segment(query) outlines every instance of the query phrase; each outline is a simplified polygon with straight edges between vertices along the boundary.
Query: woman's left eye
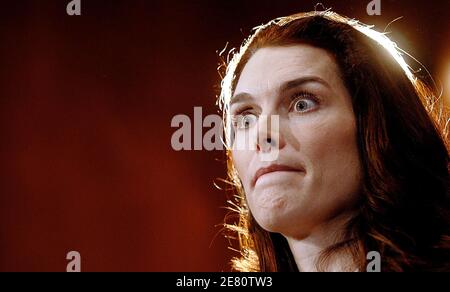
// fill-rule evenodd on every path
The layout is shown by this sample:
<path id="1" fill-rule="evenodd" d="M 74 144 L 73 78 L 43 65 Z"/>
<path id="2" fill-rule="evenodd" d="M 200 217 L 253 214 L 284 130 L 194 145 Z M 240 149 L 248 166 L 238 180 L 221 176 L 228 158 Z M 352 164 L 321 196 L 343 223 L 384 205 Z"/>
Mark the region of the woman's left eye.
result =
<path id="1" fill-rule="evenodd" d="M 293 100 L 291 108 L 296 112 L 303 113 L 310 111 L 316 108 L 319 104 L 317 100 L 314 95 L 307 93 L 302 93 L 295 96 L 294 95 L 294 100 Z"/>

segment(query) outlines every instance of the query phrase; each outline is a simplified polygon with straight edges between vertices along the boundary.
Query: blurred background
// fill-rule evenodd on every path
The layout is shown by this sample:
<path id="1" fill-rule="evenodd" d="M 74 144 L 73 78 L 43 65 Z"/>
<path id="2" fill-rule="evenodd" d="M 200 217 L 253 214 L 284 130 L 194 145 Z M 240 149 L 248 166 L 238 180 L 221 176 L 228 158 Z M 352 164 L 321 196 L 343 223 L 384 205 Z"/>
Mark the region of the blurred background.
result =
<path id="1" fill-rule="evenodd" d="M 193 117 L 195 105 L 203 107 L 203 116 L 218 113 L 215 103 L 219 80 L 217 72 L 218 54 L 229 41 L 228 48 L 237 47 L 253 28 L 276 17 L 311 10 L 318 1 L 300 0 L 145 1 L 141 0 L 81 0 L 82 16 L 68 16 L 65 9 L 70 0 L 38 1 L 10 0 L 1 3 L 0 29 L 0 271 L 66 271 L 66 254 L 73 250 L 81 253 L 81 271 L 226 271 L 230 270 L 229 260 L 235 253 L 227 248 L 228 242 L 220 233 L 220 225 L 226 213 L 226 193 L 213 186 L 218 178 L 225 178 L 225 155 L 219 151 L 173 151 L 170 141 L 175 129 L 170 126 L 173 116 L 183 114 Z M 445 91 L 446 99 L 450 96 L 450 1 L 405 1 L 381 0 L 381 16 L 368 16 L 365 9 L 370 0 L 346 1 L 320 0 L 324 6 L 368 24 L 382 31 L 394 18 L 403 17 L 390 25 L 388 31 L 397 44 L 422 62 Z"/>

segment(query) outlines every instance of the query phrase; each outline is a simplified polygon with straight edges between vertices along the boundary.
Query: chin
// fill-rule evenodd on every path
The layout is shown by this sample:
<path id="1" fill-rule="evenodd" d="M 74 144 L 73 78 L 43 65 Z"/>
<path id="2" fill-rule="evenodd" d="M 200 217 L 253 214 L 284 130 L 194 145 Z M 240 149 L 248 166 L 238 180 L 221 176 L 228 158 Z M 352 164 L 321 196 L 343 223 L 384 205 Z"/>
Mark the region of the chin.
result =
<path id="1" fill-rule="evenodd" d="M 278 209 L 259 209 L 256 213 L 252 213 L 257 223 L 266 231 L 275 233 L 279 233 L 285 236 L 294 237 L 303 236 L 304 234 L 308 234 L 318 220 L 313 212 L 307 212 L 311 210 L 300 209 L 294 210 Z M 305 214 L 305 216 L 299 216 L 299 214 Z"/>
<path id="2" fill-rule="evenodd" d="M 249 195 L 250 203 L 251 207 L 256 210 L 260 210 L 261 213 L 266 212 L 282 212 L 290 206 L 289 201 L 293 194 L 290 190 L 281 189 L 276 185 L 270 186 L 260 190 L 255 190 Z"/>
<path id="3" fill-rule="evenodd" d="M 249 207 L 257 223 L 266 231 L 284 234 L 290 233 L 294 229 L 298 229 L 300 225 L 307 225 L 311 221 L 309 217 L 315 215 L 308 201 L 301 190 L 292 188 L 289 190 L 281 189 L 277 186 L 267 187 L 263 190 L 251 193 L 248 198 Z"/>
<path id="4" fill-rule="evenodd" d="M 286 212 L 283 212 L 283 210 L 270 210 L 264 209 L 257 212 L 253 214 L 257 223 L 265 230 L 270 232 L 279 233 L 285 233 L 289 229 L 296 225 L 293 221 L 292 216 Z"/>
<path id="5" fill-rule="evenodd" d="M 264 218 L 255 218 L 256 222 L 265 230 L 269 232 L 276 233 L 283 233 L 284 227 L 282 223 L 284 221 L 279 218 L 272 217 L 268 218 L 267 216 Z"/>

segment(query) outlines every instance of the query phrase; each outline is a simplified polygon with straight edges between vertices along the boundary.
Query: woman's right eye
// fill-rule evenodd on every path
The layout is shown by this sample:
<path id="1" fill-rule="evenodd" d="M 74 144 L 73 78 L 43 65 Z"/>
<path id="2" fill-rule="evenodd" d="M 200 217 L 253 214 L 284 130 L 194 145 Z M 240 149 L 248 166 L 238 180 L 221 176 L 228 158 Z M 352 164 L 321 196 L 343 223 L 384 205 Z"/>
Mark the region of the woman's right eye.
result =
<path id="1" fill-rule="evenodd" d="M 248 113 L 244 113 L 236 115 L 234 119 L 234 124 L 237 129 L 248 129 L 252 127 L 257 121 L 257 116 L 254 114 L 247 112 Z"/>

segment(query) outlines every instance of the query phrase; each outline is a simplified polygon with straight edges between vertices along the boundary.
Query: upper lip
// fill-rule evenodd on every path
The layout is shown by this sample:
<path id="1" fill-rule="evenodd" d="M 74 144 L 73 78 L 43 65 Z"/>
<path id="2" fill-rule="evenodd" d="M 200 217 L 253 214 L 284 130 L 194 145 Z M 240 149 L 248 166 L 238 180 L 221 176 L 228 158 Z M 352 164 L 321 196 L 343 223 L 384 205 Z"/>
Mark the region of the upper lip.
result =
<path id="1" fill-rule="evenodd" d="M 304 171 L 304 169 L 303 168 L 293 167 L 281 164 L 273 164 L 266 167 L 262 167 L 257 170 L 252 180 L 252 186 L 254 186 L 259 177 L 260 177 L 265 174 L 278 171 Z"/>

